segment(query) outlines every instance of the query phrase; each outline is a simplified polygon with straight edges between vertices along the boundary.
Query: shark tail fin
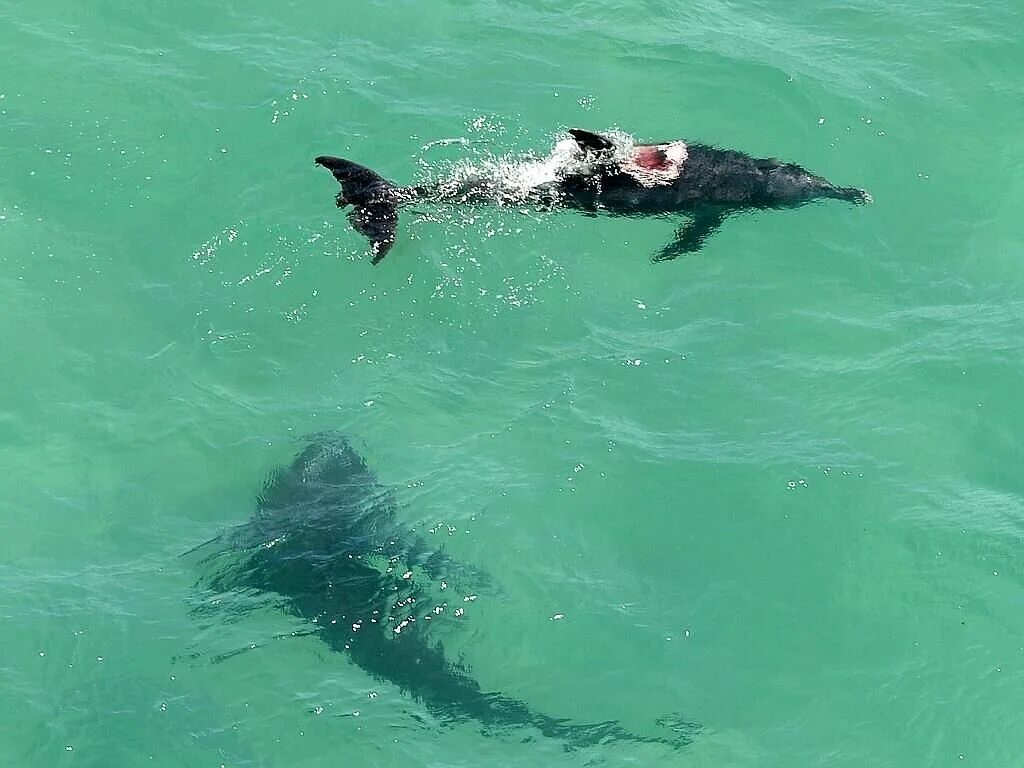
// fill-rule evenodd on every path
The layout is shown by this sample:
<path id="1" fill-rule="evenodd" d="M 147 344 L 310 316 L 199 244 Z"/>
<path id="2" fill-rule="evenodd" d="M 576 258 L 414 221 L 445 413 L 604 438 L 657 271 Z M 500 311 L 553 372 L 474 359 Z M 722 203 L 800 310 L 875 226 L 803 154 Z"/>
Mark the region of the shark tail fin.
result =
<path id="1" fill-rule="evenodd" d="M 393 246 L 397 235 L 398 207 L 400 201 L 399 188 L 370 169 L 348 160 L 331 156 L 318 156 L 314 163 L 330 171 L 343 188 L 335 200 L 339 208 L 354 206 L 347 216 L 354 229 L 368 238 L 373 252 L 372 263 L 378 264 Z"/>

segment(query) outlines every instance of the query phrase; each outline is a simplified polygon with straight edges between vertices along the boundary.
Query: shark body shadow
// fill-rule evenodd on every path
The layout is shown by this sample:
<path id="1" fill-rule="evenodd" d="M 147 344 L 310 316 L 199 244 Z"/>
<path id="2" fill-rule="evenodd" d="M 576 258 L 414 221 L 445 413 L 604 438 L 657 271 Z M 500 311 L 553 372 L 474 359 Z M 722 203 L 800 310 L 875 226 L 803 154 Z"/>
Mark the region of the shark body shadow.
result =
<path id="1" fill-rule="evenodd" d="M 213 551 L 202 556 L 200 587 L 216 593 L 237 592 L 275 597 L 286 611 L 308 622 L 323 643 L 341 654 L 378 681 L 393 684 L 445 724 L 475 720 L 486 733 L 531 728 L 571 749 L 617 742 L 664 744 L 677 749 L 689 744 L 702 727 L 676 715 L 657 720 L 664 734 L 639 736 L 614 721 L 582 723 L 548 715 L 505 693 L 484 691 L 464 664 L 449 660 L 440 641 L 430 639 L 430 630 L 459 610 L 466 578 L 487 579 L 483 575 L 456 562 L 398 519 L 396 501 L 343 436 L 333 433 L 315 434 L 290 465 L 274 470 L 266 481 L 251 520 L 196 549 Z M 455 594 L 455 607 L 446 596 Z"/>

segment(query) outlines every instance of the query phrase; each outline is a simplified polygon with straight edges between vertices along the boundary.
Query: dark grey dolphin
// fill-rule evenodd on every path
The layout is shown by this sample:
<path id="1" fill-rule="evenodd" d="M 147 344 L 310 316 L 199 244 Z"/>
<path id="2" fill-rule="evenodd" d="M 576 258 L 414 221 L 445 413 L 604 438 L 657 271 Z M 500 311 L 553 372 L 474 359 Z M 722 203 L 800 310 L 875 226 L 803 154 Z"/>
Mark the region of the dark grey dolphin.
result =
<path id="1" fill-rule="evenodd" d="M 475 720 L 488 729 L 531 726 L 545 736 L 561 740 L 568 749 L 616 741 L 660 743 L 680 748 L 689 742 L 700 727 L 677 718 L 658 720 L 667 730 L 664 736 L 639 736 L 625 730 L 616 722 L 576 723 L 542 714 L 523 702 L 505 694 L 484 691 L 463 664 L 450 661 L 433 635 L 464 603 L 466 585 L 459 582 L 474 575 L 397 520 L 395 500 L 342 436 L 329 433 L 313 436 L 291 465 L 272 472 L 259 496 L 255 514 L 249 522 L 213 541 L 216 550 L 203 556 L 201 586 L 217 593 L 238 591 L 279 596 L 291 613 L 306 620 L 328 648 L 343 654 L 377 680 L 392 683 L 444 722 Z"/>
<path id="2" fill-rule="evenodd" d="M 395 242 L 400 207 L 419 202 L 501 203 L 528 204 L 620 216 L 685 216 L 690 220 L 679 228 L 674 239 L 654 257 L 655 262 L 697 251 L 728 215 L 744 210 L 794 208 L 818 199 L 835 199 L 858 204 L 871 202 L 871 196 L 863 189 L 837 186 L 797 165 L 771 158 L 755 158 L 741 152 L 678 140 L 657 144 L 636 144 L 616 134 L 603 135 L 572 128 L 572 151 L 550 166 L 550 175 L 510 197 L 499 178 L 481 174 L 428 185 L 398 187 L 368 168 L 345 159 L 329 156 L 316 157 L 315 163 L 329 169 L 343 187 L 336 199 L 338 207 L 354 206 L 348 217 L 355 229 L 370 239 L 374 265 L 383 259 Z M 537 162 L 523 167 L 537 170 Z"/>

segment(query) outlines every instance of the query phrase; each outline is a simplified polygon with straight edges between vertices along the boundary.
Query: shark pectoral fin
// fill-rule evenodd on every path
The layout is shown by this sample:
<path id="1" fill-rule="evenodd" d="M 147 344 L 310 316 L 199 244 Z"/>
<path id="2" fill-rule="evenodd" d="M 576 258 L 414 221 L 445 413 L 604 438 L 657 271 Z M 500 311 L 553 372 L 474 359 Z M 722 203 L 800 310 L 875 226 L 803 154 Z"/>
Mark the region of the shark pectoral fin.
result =
<path id="1" fill-rule="evenodd" d="M 703 210 L 694 213 L 690 222 L 683 225 L 678 229 L 673 240 L 651 258 L 656 262 L 672 260 L 682 255 L 698 251 L 702 246 L 705 240 L 719 228 L 726 214 L 716 210 Z"/>

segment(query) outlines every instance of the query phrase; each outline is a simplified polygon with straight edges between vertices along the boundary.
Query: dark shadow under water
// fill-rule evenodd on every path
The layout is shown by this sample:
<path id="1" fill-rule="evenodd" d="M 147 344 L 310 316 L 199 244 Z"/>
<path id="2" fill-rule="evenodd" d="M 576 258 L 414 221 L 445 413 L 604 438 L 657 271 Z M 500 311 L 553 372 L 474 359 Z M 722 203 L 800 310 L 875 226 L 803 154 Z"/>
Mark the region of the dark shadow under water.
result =
<path id="1" fill-rule="evenodd" d="M 461 605 L 467 578 L 485 578 L 456 562 L 397 520 L 394 497 L 377 483 L 375 475 L 341 435 L 326 433 L 314 435 L 290 465 L 273 471 L 264 485 L 252 520 L 200 548 L 216 547 L 214 552 L 203 557 L 201 587 L 216 592 L 242 592 L 281 598 L 286 610 L 307 621 L 326 645 L 345 656 L 379 681 L 391 683 L 423 705 L 442 722 L 477 721 L 488 731 L 529 727 L 572 748 L 619 741 L 658 743 L 679 747 L 688 744 L 700 726 L 675 717 L 658 721 L 667 730 L 664 735 L 641 736 L 627 731 L 616 722 L 578 723 L 537 712 L 523 702 L 500 693 L 483 691 L 466 667 L 447 658 L 439 641 L 430 639 L 431 629 L 458 609 L 446 601 L 449 594 Z"/>

